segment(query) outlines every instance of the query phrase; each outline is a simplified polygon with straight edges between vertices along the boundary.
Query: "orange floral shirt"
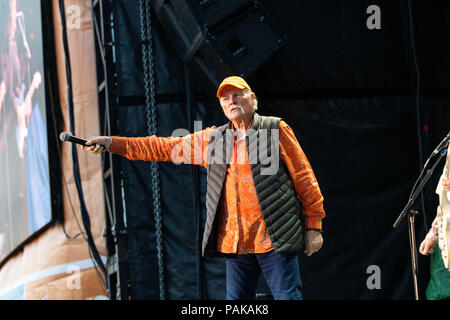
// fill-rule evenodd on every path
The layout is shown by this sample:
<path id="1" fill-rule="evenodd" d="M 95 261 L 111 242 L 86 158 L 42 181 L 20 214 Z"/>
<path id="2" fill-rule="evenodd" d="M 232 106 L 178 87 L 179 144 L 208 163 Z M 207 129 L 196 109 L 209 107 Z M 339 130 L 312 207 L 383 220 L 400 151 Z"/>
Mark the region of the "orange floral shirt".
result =
<path id="1" fill-rule="evenodd" d="M 220 214 L 218 229 L 217 250 L 223 253 L 236 253 L 241 254 L 269 252 L 273 249 L 271 241 L 263 219 L 259 203 L 248 158 L 245 136 L 234 138 L 234 148 L 230 163 L 227 168 L 226 178 L 222 198 L 223 200 L 219 206 Z"/>
<path id="2" fill-rule="evenodd" d="M 225 183 L 223 190 L 222 201 L 219 205 L 219 219 L 217 250 L 223 253 L 236 253 L 241 254 L 269 252 L 273 249 L 262 215 L 254 184 L 244 135 L 236 135 L 234 139 L 234 149 L 230 163 L 227 167 Z M 201 165 L 207 168 L 207 150 L 211 134 L 216 126 L 181 137 L 160 137 L 154 136 L 138 138 L 118 137 L 113 137 L 110 152 L 120 154 L 131 160 L 160 161 L 173 161 L 177 163 L 185 163 Z M 281 119 L 279 134 L 279 149 L 280 159 L 286 166 L 291 176 L 298 199 L 303 205 L 306 227 L 308 229 L 321 229 L 325 213 L 323 207 L 323 197 L 312 169 L 292 130 L 285 122 Z"/>

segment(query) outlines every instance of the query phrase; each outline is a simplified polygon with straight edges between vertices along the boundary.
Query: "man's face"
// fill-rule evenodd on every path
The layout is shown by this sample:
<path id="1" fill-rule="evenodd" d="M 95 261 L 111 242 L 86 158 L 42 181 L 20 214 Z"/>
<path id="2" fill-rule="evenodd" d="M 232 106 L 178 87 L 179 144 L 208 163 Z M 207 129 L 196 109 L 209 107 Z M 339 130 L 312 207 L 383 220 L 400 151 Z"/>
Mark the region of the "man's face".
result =
<path id="1" fill-rule="evenodd" d="M 243 89 L 239 89 L 235 87 L 231 86 L 226 86 L 221 92 L 219 99 L 220 103 L 227 118 L 231 121 L 241 121 L 247 117 L 251 117 L 253 110 L 253 106 L 254 94 L 250 93 Z"/>

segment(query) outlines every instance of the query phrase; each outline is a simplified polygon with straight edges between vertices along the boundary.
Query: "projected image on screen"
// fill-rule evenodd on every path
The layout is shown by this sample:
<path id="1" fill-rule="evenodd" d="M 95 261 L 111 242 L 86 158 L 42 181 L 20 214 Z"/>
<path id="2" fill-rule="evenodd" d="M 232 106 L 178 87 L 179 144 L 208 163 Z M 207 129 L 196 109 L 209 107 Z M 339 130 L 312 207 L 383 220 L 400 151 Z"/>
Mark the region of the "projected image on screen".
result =
<path id="1" fill-rule="evenodd" d="M 51 220 L 51 211 L 45 103 L 42 33 L 40 0 L 1 0 L 0 5 L 0 56 L 1 60 L 0 69 L 0 260 L 30 235 L 46 224 Z"/>

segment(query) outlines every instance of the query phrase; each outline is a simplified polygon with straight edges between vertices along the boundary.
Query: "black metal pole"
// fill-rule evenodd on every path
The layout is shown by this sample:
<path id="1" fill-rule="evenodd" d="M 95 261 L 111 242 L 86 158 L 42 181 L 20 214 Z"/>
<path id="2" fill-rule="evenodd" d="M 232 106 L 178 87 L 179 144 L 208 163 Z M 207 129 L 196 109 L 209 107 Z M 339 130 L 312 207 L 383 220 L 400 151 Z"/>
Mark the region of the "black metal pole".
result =
<path id="1" fill-rule="evenodd" d="M 419 301 L 418 278 L 418 261 L 416 243 L 415 232 L 414 219 L 418 212 L 414 210 L 410 210 L 409 213 L 408 226 L 409 224 L 409 235 L 411 254 L 411 263 L 413 280 L 415 299 Z"/>
<path id="2" fill-rule="evenodd" d="M 192 195 L 195 233 L 196 245 L 196 258 L 197 280 L 197 299 L 201 300 L 203 298 L 203 294 L 201 258 L 201 242 L 202 238 L 200 233 L 201 229 L 201 213 L 199 197 L 199 170 L 197 165 L 191 165 L 191 172 L 193 191 Z M 193 133 L 195 129 L 194 124 L 196 110 L 195 105 L 195 90 L 191 72 L 191 66 L 189 62 L 187 62 L 184 67 L 185 79 L 185 84 L 187 108 L 187 119 L 189 132 Z"/>

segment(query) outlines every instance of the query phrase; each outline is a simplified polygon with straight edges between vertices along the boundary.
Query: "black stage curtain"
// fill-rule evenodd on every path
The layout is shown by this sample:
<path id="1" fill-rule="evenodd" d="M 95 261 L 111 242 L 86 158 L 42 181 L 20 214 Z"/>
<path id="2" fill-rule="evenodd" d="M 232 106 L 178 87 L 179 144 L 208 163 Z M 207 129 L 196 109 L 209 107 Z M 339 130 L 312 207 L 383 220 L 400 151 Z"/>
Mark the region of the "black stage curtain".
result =
<path id="1" fill-rule="evenodd" d="M 419 100 L 416 99 L 416 70 L 412 56 L 407 1 L 377 1 L 381 11 L 381 30 L 367 30 L 366 25 L 368 1 L 330 1 L 310 2 L 266 0 L 261 1 L 286 35 L 286 44 L 247 79 L 260 100 L 258 113 L 282 117 L 293 129 L 314 170 L 325 199 L 324 247 L 310 258 L 300 252 L 299 257 L 305 299 L 413 299 L 413 288 L 407 224 L 406 218 L 396 230 L 392 226 L 407 200 L 410 191 L 421 169 L 420 156 L 423 162 L 450 128 L 450 103 L 449 24 L 450 5 L 446 2 L 414 1 L 412 9 L 414 22 L 416 53 L 421 79 Z M 160 163 L 165 289 L 167 299 L 225 299 L 225 261 L 199 258 L 199 248 L 205 216 L 206 171 L 201 167 L 194 171 L 191 166 Z M 158 267 L 149 164 L 140 161 L 132 162 L 122 158 L 120 162 L 124 185 L 128 235 L 131 294 L 133 299 L 159 299 Z M 114 1 L 114 25 L 117 65 L 117 136 L 147 136 L 147 125 L 140 43 L 139 1 Z M 170 136 L 176 128 L 190 128 L 186 88 L 186 70 L 153 12 L 152 27 L 156 89 L 158 136 Z M 194 120 L 202 120 L 202 128 L 224 124 L 226 120 L 215 97 L 215 88 L 193 73 L 190 85 L 194 87 Z M 423 239 L 435 214 L 437 199 L 434 190 L 442 169 L 442 162 L 424 190 L 424 205 L 418 200 L 415 207 L 419 212 L 415 225 L 417 244 Z M 422 299 L 429 279 L 429 258 L 419 256 L 419 288 Z M 368 289 L 367 282 L 373 265 L 380 267 L 381 285 L 380 289 Z M 262 280 L 258 290 L 262 297 L 269 292 Z M 194 210 L 194 202 L 199 201 L 199 210 Z"/>

